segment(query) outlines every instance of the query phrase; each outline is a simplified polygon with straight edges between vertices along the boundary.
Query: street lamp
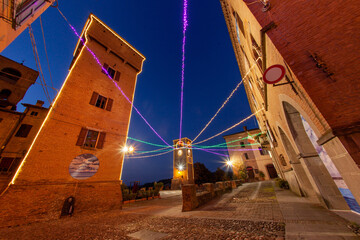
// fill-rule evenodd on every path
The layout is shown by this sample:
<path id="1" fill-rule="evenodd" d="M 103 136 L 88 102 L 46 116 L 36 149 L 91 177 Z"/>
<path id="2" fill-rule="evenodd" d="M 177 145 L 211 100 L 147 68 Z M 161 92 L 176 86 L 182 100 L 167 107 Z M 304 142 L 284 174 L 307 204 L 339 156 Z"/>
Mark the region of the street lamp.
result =
<path id="1" fill-rule="evenodd" d="M 129 146 L 128 148 L 128 146 L 124 146 L 122 149 L 122 153 L 123 151 L 126 155 L 128 153 L 132 154 L 134 151 L 135 150 L 133 146 Z"/>
<path id="2" fill-rule="evenodd" d="M 232 167 L 233 165 L 233 163 L 229 160 L 227 160 L 226 163 L 227 166 Z"/>

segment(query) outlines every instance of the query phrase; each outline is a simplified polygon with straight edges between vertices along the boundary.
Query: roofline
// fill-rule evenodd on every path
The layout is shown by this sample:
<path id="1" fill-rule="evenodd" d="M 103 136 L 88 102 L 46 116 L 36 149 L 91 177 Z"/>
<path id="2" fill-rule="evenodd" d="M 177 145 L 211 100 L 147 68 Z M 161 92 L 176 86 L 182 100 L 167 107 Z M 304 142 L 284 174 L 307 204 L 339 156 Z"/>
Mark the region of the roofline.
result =
<path id="1" fill-rule="evenodd" d="M 44 107 L 30 104 L 26 103 L 20 103 L 24 106 L 27 107 L 32 107 L 40 109 L 44 109 L 48 110 L 49 108 Z"/>
<path id="2" fill-rule="evenodd" d="M 79 38 L 73 54 L 74 55 L 78 46 L 80 42 L 82 37 L 87 30 L 88 29 L 88 25 L 92 23 L 90 22 L 93 20 L 95 20 L 101 24 L 111 32 L 111 33 L 122 41 L 129 47 L 134 51 L 140 56 L 143 58 L 143 62 L 147 58 L 136 49 L 128 42 L 123 38 L 120 36 L 112 29 L 97 17 L 92 13 L 91 13 L 88 19 L 85 24 L 81 34 L 80 33 L 80 38 Z"/>
<path id="3" fill-rule="evenodd" d="M 249 129 L 246 131 L 242 131 L 235 133 L 227 135 L 222 136 L 223 138 L 235 135 L 242 133 L 253 131 L 258 130 L 262 131 L 258 128 L 253 128 L 255 129 Z"/>

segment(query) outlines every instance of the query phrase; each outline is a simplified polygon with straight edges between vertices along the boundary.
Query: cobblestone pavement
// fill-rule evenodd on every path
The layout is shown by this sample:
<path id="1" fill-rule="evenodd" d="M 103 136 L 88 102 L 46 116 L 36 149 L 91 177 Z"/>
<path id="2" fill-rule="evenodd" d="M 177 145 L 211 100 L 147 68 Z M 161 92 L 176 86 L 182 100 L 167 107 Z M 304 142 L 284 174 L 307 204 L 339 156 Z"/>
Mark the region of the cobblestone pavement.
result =
<path id="1" fill-rule="evenodd" d="M 191 212 L 181 212 L 182 201 L 181 195 L 172 193 L 162 199 L 134 203 L 124 206 L 123 210 L 117 210 L 90 215 L 76 214 L 72 217 L 47 222 L 35 223 L 29 225 L 0 229 L 0 239 L 98 239 L 131 239 L 143 230 L 148 236 L 141 239 L 158 239 L 155 234 L 161 233 L 161 239 L 256 239 L 282 239 L 285 235 L 285 225 L 279 221 L 272 221 L 263 219 L 255 221 L 249 220 L 250 216 L 241 216 L 246 213 L 245 209 L 248 204 L 276 203 L 270 189 L 272 184 L 262 183 L 260 189 L 257 182 L 240 187 L 233 192 L 211 202 L 206 206 Z M 245 189 L 253 199 L 246 199 L 241 192 Z M 256 213 L 259 217 L 264 211 Z M 256 196 L 252 195 L 257 191 Z"/>
<path id="2" fill-rule="evenodd" d="M 348 222 L 331 212 L 318 206 L 304 202 L 302 198 L 296 197 L 289 191 L 282 191 L 275 187 L 272 181 L 245 184 L 226 194 L 191 212 L 181 212 L 182 202 L 181 195 L 175 192 L 164 194 L 165 198 L 128 204 L 124 206 L 123 210 L 116 210 L 94 214 L 76 214 L 72 217 L 22 226 L 7 228 L 0 228 L 0 239 L 65 239 L 142 239 L 146 240 L 155 239 L 204 239 L 209 240 L 216 239 L 246 239 L 250 240 L 261 239 L 309 239 L 359 239 L 348 227 Z"/>

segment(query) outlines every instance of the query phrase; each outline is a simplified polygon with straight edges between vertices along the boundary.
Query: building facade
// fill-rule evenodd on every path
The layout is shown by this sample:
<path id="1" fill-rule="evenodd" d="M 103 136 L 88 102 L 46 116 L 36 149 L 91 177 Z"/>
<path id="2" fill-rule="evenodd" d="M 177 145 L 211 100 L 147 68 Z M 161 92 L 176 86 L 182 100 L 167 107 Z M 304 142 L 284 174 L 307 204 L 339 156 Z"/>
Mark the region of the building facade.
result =
<path id="1" fill-rule="evenodd" d="M 354 3 L 344 6 L 337 2 L 326 4 L 320 1 L 300 2 L 274 0 L 256 2 L 228 0 L 220 0 L 228 29 L 251 108 L 253 112 L 260 111 L 256 116 L 260 129 L 267 134 L 258 138 L 259 142 L 270 147 L 272 155 L 280 170 L 279 175 L 288 181 L 292 190 L 300 195 L 305 196 L 331 209 L 349 209 L 334 180 L 334 175 L 340 175 L 358 202 L 360 202 L 360 186 L 356 183 L 360 182 L 359 155 L 360 150 L 359 119 L 360 103 L 356 100 L 360 93 L 360 83 L 357 79 L 359 71 L 357 67 L 360 60 L 354 50 L 359 48 L 353 40 L 358 33 L 359 22 L 353 12 L 360 9 L 360 4 Z M 278 84 L 266 84 L 263 80 L 263 74 L 266 69 L 275 64 L 281 64 L 286 70 L 285 76 Z M 339 36 L 338 32 L 349 32 Z M 337 169 L 335 174 L 330 168 Z"/>
<path id="2" fill-rule="evenodd" d="M 121 151 L 126 142 L 137 76 L 141 72 L 144 56 L 96 17 L 90 14 L 74 53 L 74 58 L 71 64 L 69 73 L 60 91 L 54 101 L 30 148 L 23 159 L 8 188 L 2 195 L 0 202 L 8 212 L 1 211 L 4 220 L 3 224 L 12 224 L 22 216 L 27 216 L 23 222 L 55 218 L 59 216 L 65 200 L 75 200 L 75 212 L 89 212 L 117 208 L 121 208 L 122 201 L 121 188 L 121 176 L 124 157 Z M 8 199 L 16 199 L 16 204 L 11 203 Z M 122 95 L 121 90 L 126 96 Z"/>
<path id="3" fill-rule="evenodd" d="M 1 31 L 0 34 L 0 53 L 19 35 L 33 22 L 50 6 L 56 1 L 52 0 L 2 0 L 0 7 L 0 27 Z"/>
<path id="4" fill-rule="evenodd" d="M 34 84 L 38 76 L 38 72 L 14 61 L 0 55 L 0 145 L 0 192 L 4 190 L 15 173 L 20 163 L 30 146 L 45 117 L 47 113 L 48 109 L 43 107 L 44 101 L 37 101 L 36 105 L 24 104 L 25 109 L 22 113 L 16 110 L 18 104 L 23 98 L 29 87 Z"/>
<path id="5" fill-rule="evenodd" d="M 267 150 L 261 148 L 260 144 L 252 140 L 255 137 L 261 134 L 260 129 L 250 129 L 252 130 L 247 130 L 237 133 L 229 135 L 223 136 L 226 142 L 233 171 L 234 175 L 239 177 L 239 170 L 245 170 L 250 181 L 259 180 L 268 180 L 277 177 L 277 173 L 275 168 L 273 164 L 273 161 Z M 261 177 L 261 173 L 263 173 L 265 177 Z"/>

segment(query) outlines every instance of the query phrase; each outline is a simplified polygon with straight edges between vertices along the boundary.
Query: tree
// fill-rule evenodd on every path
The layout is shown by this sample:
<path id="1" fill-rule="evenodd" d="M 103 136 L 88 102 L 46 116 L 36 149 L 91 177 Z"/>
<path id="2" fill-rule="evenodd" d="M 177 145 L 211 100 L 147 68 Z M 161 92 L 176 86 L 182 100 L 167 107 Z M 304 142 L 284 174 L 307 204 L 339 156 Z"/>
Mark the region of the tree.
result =
<path id="1" fill-rule="evenodd" d="M 221 170 L 223 169 L 218 168 L 217 169 L 214 173 L 215 180 L 216 182 L 220 181 L 224 181 L 226 180 L 226 176 L 225 171 Z"/>
<path id="2" fill-rule="evenodd" d="M 213 175 L 206 167 L 203 163 L 196 162 L 195 164 L 194 162 L 194 172 L 195 182 L 196 184 L 209 183 L 214 181 L 213 176 Z"/>
<path id="3" fill-rule="evenodd" d="M 242 165 L 239 169 L 238 174 L 239 178 L 245 182 L 247 181 L 248 177 L 247 171 L 244 165 Z"/>
<path id="4" fill-rule="evenodd" d="M 233 180 L 234 179 L 234 175 L 232 170 L 230 168 L 226 173 L 226 180 Z"/>

